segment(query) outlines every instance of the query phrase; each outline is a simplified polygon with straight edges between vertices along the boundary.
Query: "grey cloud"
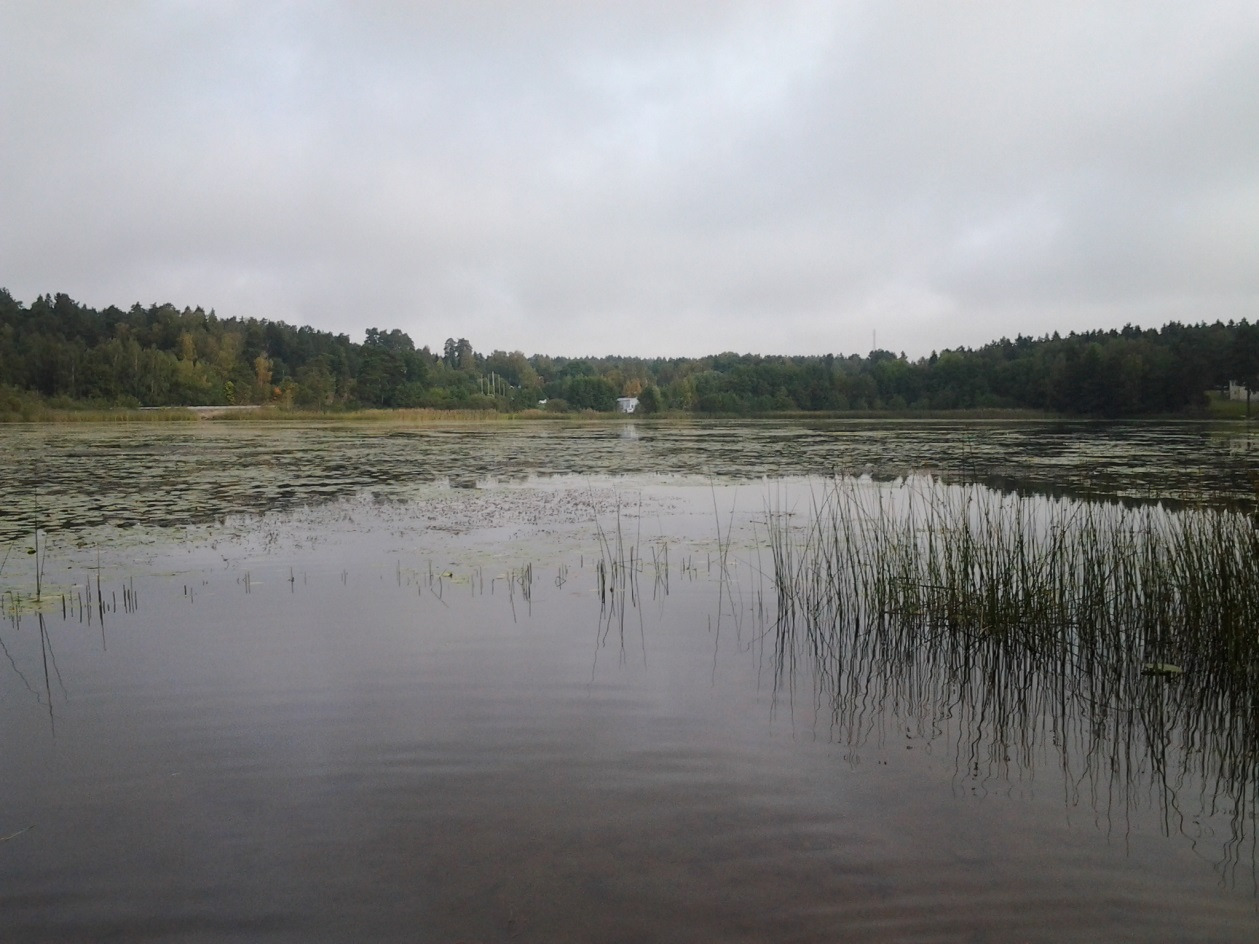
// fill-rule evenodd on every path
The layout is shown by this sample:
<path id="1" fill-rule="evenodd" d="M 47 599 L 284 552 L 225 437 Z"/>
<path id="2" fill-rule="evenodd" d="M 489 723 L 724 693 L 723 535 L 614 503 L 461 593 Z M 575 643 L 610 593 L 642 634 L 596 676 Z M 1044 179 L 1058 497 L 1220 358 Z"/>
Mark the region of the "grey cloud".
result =
<path id="1" fill-rule="evenodd" d="M 361 335 L 366 326 L 400 327 L 424 345 L 462 334 L 478 345 L 549 353 L 864 352 L 871 342 L 913 354 L 1009 335 L 1219 317 L 1256 317 L 1259 297 L 1259 164 L 1259 14 L 1251 3 L 925 4 L 893 3 L 688 4 L 494 3 L 134 3 L 102 5 L 11 3 L 0 9 L 0 212 L 0 283 L 28 302 L 38 292 L 65 291 L 92 305 L 168 300 Z"/>

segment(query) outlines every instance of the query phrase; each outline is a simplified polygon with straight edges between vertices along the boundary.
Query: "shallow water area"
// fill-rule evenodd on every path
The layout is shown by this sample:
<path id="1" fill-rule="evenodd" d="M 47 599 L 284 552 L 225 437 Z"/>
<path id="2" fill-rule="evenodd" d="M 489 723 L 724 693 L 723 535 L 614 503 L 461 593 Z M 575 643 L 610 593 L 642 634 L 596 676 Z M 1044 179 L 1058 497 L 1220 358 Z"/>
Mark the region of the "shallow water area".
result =
<path id="1" fill-rule="evenodd" d="M 781 634 L 769 530 L 776 519 L 798 532 L 826 489 L 812 474 L 731 479 L 652 456 L 632 475 L 606 461 L 550 476 L 519 462 L 519 474 L 475 475 L 479 488 L 450 487 L 462 459 L 425 476 L 351 488 L 332 500 L 281 502 L 270 511 L 224 501 L 208 516 L 146 531 L 93 525 L 89 540 L 45 538 L 42 605 L 30 604 L 29 570 L 40 556 L 21 553 L 1 572 L 24 596 L 0 630 L 0 719 L 7 751 L 0 804 L 0 941 L 589 941 L 593 940 L 1238 941 L 1257 935 L 1253 766 L 1240 794 L 1191 777 L 1173 786 L 1171 807 L 1136 744 L 1091 759 L 1056 749 L 1043 715 L 977 720 L 952 684 L 929 659 L 870 663 L 858 698 L 837 687 L 833 659 Z M 863 497 L 947 489 L 936 471 L 886 483 L 866 475 L 851 487 Z M 1070 741 L 1111 751 L 1114 738 Z M 754 468 L 788 463 L 769 450 Z M 1071 725 L 1097 721 L 1072 709 Z"/>

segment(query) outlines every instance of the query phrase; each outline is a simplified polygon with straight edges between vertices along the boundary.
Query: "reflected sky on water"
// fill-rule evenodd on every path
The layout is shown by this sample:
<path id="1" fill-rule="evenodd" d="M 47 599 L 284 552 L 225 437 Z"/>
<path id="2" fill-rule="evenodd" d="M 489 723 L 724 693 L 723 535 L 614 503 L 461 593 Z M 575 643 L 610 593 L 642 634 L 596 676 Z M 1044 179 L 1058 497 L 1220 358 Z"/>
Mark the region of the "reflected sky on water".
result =
<path id="1" fill-rule="evenodd" d="M 786 432 L 721 429 L 684 436 L 672 467 L 654 429 L 635 423 L 638 440 L 621 440 L 618 428 L 577 430 L 603 462 L 540 479 L 527 460 L 582 447 L 544 448 L 553 432 L 527 428 L 522 437 L 394 431 L 355 445 L 304 474 L 332 481 L 339 462 L 352 495 L 302 496 L 260 515 L 244 496 L 251 463 L 264 491 L 304 454 L 299 430 L 268 466 L 260 428 L 191 432 L 189 489 L 222 499 L 209 521 L 162 527 L 49 526 L 42 609 L 28 603 L 33 558 L 19 545 L 0 573 L 8 607 L 0 632 L 0 717 L 6 750 L 0 807 L 0 940 L 544 941 L 649 940 L 1238 941 L 1259 932 L 1255 883 L 1255 748 L 1244 691 L 1197 677 L 1153 678 L 1103 652 L 1092 665 L 1100 679 L 1123 676 L 1106 701 L 1027 647 L 929 624 L 831 635 L 784 618 L 767 538 L 775 512 L 807 510 L 821 487 L 817 479 L 746 480 L 825 447 Z M 739 483 L 688 465 L 701 437 L 761 456 Z M 357 482 L 376 447 L 384 469 L 424 456 L 429 467 L 399 481 Z M 126 500 L 164 520 L 173 499 L 138 489 Z M 866 490 L 947 488 L 935 478 L 856 486 Z M 450 489 L 456 472 L 498 484 Z M 65 475 L 85 500 L 87 468 Z M 160 436 L 144 453 L 154 458 L 174 447 Z M 127 429 L 115 449 L 140 448 Z"/>

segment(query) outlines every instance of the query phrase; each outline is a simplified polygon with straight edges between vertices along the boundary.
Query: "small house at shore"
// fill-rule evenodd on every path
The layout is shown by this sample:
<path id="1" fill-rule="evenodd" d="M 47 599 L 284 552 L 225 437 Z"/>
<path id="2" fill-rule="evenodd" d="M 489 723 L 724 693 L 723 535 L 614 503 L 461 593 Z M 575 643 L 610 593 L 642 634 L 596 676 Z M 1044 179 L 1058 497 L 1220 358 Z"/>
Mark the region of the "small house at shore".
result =
<path id="1" fill-rule="evenodd" d="M 634 413 L 638 407 L 639 401 L 637 397 L 621 397 L 616 400 L 617 406 L 617 411 L 623 413 Z"/>

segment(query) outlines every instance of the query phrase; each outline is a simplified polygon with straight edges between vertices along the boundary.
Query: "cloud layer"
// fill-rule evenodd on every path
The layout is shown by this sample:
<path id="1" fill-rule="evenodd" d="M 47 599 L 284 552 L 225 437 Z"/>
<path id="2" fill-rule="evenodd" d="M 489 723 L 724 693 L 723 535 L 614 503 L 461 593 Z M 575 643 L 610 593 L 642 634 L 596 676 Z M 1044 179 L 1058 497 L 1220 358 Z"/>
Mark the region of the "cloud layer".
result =
<path id="1" fill-rule="evenodd" d="M 59 290 L 95 306 L 168 301 L 361 335 L 366 326 L 400 327 L 424 345 L 463 335 L 477 347 L 557 354 L 864 353 L 873 345 L 918 355 L 1007 335 L 1259 316 L 1259 8 L 1252 3 L 514 3 L 241 3 L 188 1 L 94 5 L 37 1 L 0 6 L 0 283 L 22 300 Z"/>

